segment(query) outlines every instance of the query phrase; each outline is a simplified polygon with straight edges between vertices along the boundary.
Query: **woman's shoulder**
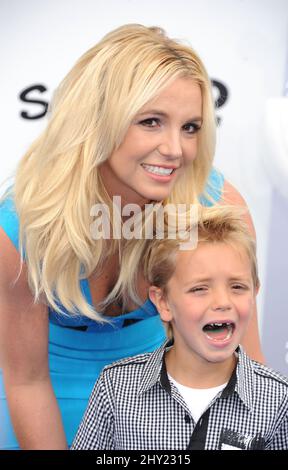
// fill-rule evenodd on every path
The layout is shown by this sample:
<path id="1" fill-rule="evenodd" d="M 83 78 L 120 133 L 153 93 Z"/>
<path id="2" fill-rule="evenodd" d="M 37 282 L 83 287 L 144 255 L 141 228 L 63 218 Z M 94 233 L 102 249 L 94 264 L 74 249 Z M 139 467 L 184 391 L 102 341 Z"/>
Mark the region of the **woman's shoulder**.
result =
<path id="1" fill-rule="evenodd" d="M 16 303 L 23 296 L 27 296 L 28 288 L 26 268 L 21 262 L 21 257 L 18 248 L 18 230 L 19 228 L 18 217 L 15 210 L 13 199 L 9 196 L 4 196 L 0 201 L 0 283 L 1 297 L 2 301 L 9 299 L 9 303 L 13 299 Z"/>
<path id="2" fill-rule="evenodd" d="M 11 241 L 16 249 L 18 250 L 19 244 L 19 218 L 15 207 L 14 200 L 12 194 L 8 194 L 1 198 L 0 205 L 0 227 L 5 233 Z"/>
<path id="3" fill-rule="evenodd" d="M 214 167 L 212 167 L 206 185 L 204 193 L 205 194 L 201 196 L 201 204 L 202 202 L 206 205 L 212 205 L 214 203 L 222 203 L 243 206 L 247 206 L 245 200 L 239 191 L 224 177 L 223 173 Z M 202 201 L 202 199 L 208 198 L 212 198 L 213 202 L 210 201 L 206 204 L 206 200 Z"/>
<path id="4" fill-rule="evenodd" d="M 200 203 L 205 206 L 211 206 L 216 203 L 219 202 L 222 196 L 223 192 L 224 181 L 225 181 L 223 174 L 219 170 L 212 166 L 206 185 L 204 192 L 199 198 Z"/>
<path id="5" fill-rule="evenodd" d="M 219 203 L 222 204 L 233 205 L 245 208 L 248 211 L 242 215 L 247 224 L 253 236 L 256 238 L 255 228 L 253 222 L 252 218 L 250 214 L 249 209 L 245 200 L 243 196 L 227 179 L 223 179 L 223 186 L 221 198 L 219 199 Z"/>

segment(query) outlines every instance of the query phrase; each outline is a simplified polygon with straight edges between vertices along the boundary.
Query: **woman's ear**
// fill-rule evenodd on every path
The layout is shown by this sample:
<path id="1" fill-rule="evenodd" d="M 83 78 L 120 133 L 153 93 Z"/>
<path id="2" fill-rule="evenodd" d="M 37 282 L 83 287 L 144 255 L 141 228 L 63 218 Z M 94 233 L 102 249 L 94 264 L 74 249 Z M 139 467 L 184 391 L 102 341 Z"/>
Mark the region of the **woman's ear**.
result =
<path id="1" fill-rule="evenodd" d="M 255 288 L 255 298 L 258 294 L 260 289 L 260 284 L 259 279 L 257 285 Z"/>
<path id="2" fill-rule="evenodd" d="M 154 286 L 150 286 L 149 289 L 149 297 L 157 309 L 161 318 L 163 322 L 168 322 L 172 320 L 172 314 L 167 296 L 167 294 L 165 294 L 161 288 Z"/>

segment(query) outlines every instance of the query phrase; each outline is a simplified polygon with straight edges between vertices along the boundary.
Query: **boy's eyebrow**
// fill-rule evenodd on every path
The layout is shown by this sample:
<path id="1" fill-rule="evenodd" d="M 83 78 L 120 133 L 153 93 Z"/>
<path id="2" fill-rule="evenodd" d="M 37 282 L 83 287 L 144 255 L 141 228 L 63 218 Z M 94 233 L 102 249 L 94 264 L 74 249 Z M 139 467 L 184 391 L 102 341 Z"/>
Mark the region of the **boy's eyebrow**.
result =
<path id="1" fill-rule="evenodd" d="M 190 281 L 183 283 L 184 287 L 193 284 L 201 282 L 208 282 L 213 281 L 213 278 L 202 277 L 198 277 L 193 279 L 190 280 Z M 243 273 L 244 274 L 234 275 L 231 277 L 229 277 L 229 281 L 235 282 L 238 281 L 245 281 L 247 282 L 251 280 L 250 277 Z"/>
<path id="2" fill-rule="evenodd" d="M 141 116 L 147 114 L 152 114 L 161 116 L 166 117 L 169 115 L 166 112 L 159 109 L 148 109 L 140 113 L 137 113 L 137 116 Z M 202 117 L 200 116 L 196 116 L 191 118 L 190 118 L 186 121 L 201 121 L 202 123 Z"/>
<path id="3" fill-rule="evenodd" d="M 212 280 L 211 278 L 195 278 L 189 281 L 184 283 L 184 286 L 188 286 L 192 284 L 194 284 L 200 282 L 208 282 Z"/>

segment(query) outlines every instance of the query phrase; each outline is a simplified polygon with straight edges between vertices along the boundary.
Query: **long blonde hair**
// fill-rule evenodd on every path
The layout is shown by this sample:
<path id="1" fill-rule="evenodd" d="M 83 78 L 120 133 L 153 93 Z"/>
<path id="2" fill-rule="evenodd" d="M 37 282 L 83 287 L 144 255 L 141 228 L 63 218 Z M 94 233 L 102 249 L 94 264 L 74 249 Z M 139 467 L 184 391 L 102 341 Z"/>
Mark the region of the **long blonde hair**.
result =
<path id="1" fill-rule="evenodd" d="M 215 147 L 215 125 L 214 110 L 209 77 L 200 59 L 191 48 L 167 37 L 161 28 L 130 24 L 121 27 L 111 32 L 81 57 L 57 89 L 52 103 L 50 120 L 45 131 L 32 145 L 20 162 L 17 170 L 14 188 L 15 205 L 20 219 L 20 247 L 22 256 L 27 264 L 29 285 L 35 296 L 35 302 L 44 296 L 55 310 L 61 311 L 60 303 L 71 313 L 80 313 L 96 320 L 105 320 L 88 303 L 81 293 L 79 278 L 87 278 L 94 272 L 100 273 L 106 256 L 118 250 L 121 255 L 120 271 L 117 283 L 101 305 L 106 306 L 114 299 L 121 296 L 124 300 L 124 309 L 128 298 L 139 301 L 136 286 L 139 266 L 145 247 L 145 240 L 131 240 L 121 252 L 119 242 L 115 240 L 107 247 L 105 240 L 93 240 L 90 233 L 90 209 L 96 203 L 112 204 L 99 176 L 99 167 L 121 143 L 133 118 L 141 107 L 163 90 L 165 86 L 178 77 L 191 77 L 201 88 L 203 107 L 203 123 L 199 136 L 198 153 L 190 168 L 176 184 L 168 200 L 162 203 L 194 203 L 205 188 L 212 163 Z"/>

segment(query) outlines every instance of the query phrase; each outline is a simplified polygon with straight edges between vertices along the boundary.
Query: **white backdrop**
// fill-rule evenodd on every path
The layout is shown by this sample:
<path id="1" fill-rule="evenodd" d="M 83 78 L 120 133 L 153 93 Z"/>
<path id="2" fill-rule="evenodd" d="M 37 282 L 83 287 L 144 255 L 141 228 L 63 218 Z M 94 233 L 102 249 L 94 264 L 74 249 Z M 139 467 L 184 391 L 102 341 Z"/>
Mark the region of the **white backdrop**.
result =
<path id="1" fill-rule="evenodd" d="M 285 182 L 277 189 L 273 175 L 274 159 L 270 128 L 266 124 L 266 103 L 268 98 L 282 96 L 288 50 L 287 46 L 288 0 L 149 0 L 142 1 L 136 0 L 48 0 L 2 0 L 0 6 L 0 25 L 2 33 L 1 50 L 1 144 L 0 181 L 8 176 L 14 169 L 24 151 L 45 125 L 47 119 L 24 119 L 20 114 L 25 112 L 31 117 L 43 112 L 43 104 L 25 103 L 19 99 L 21 92 L 34 85 L 44 87 L 27 94 L 25 98 L 49 102 L 54 89 L 80 55 L 110 30 L 125 23 L 139 23 L 162 26 L 170 36 L 188 41 L 198 52 L 206 65 L 211 78 L 219 81 L 228 87 L 229 96 L 225 105 L 219 108 L 217 114 L 221 119 L 215 163 L 244 196 L 250 208 L 257 230 L 259 267 L 262 286 L 258 301 L 261 331 L 264 349 L 269 364 L 288 375 L 288 314 L 285 295 L 288 276 L 288 254 L 285 245 L 288 238 L 288 196 L 283 189 Z M 273 162 L 268 172 L 263 160 Z"/>

